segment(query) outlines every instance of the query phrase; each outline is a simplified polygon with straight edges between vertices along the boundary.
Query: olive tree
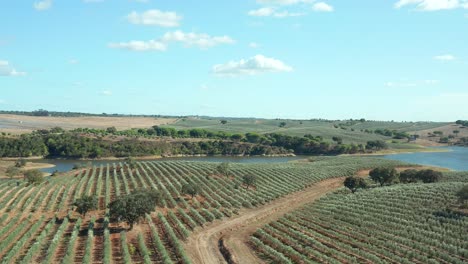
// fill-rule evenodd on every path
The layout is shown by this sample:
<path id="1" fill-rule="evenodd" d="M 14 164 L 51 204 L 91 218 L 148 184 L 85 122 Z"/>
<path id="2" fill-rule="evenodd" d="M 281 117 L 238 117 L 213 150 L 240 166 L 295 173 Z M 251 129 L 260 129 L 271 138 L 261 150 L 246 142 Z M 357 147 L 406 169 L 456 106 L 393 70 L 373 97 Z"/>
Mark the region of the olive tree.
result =
<path id="1" fill-rule="evenodd" d="M 257 177 L 254 175 L 249 175 L 251 174 L 247 175 L 246 175 L 242 177 L 242 181 L 245 186 L 246 184 L 246 189 L 247 189 L 251 186 L 255 185 L 257 181 Z"/>
<path id="2" fill-rule="evenodd" d="M 222 162 L 224 163 L 220 163 L 216 168 L 216 173 L 217 173 L 224 176 L 229 176 L 230 172 L 229 171 L 230 164 L 227 162 Z"/>

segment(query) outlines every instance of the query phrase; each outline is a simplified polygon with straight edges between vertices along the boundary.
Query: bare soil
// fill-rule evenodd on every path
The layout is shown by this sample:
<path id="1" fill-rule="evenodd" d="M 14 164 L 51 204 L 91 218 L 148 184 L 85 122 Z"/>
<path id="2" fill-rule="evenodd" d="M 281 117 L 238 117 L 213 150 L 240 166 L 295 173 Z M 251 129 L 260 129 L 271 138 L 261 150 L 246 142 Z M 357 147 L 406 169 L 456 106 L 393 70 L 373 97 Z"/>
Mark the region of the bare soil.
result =
<path id="1" fill-rule="evenodd" d="M 0 114 L 0 131 L 8 133 L 17 134 L 27 133 L 39 129 L 49 129 L 55 127 L 60 127 L 67 130 L 78 128 L 100 128 L 115 127 L 120 130 L 135 128 L 148 128 L 152 126 L 168 124 L 174 123 L 177 119 L 173 118 L 162 118 L 140 117 L 60 117 L 40 117 L 16 115 L 4 114 Z"/>
<path id="2" fill-rule="evenodd" d="M 336 178 L 322 181 L 311 186 L 302 191 L 291 194 L 281 198 L 261 207 L 240 210 L 238 216 L 222 221 L 218 221 L 202 229 L 197 229 L 184 244 L 185 250 L 194 263 L 202 263 L 206 264 L 217 263 L 224 263 L 225 261 L 218 248 L 220 239 L 223 239 L 224 244 L 227 249 L 232 255 L 232 260 L 236 263 L 264 263 L 254 253 L 248 245 L 249 237 L 257 229 L 270 222 L 277 220 L 285 214 L 294 210 L 306 204 L 314 201 L 326 194 L 342 186 L 344 178 Z"/>

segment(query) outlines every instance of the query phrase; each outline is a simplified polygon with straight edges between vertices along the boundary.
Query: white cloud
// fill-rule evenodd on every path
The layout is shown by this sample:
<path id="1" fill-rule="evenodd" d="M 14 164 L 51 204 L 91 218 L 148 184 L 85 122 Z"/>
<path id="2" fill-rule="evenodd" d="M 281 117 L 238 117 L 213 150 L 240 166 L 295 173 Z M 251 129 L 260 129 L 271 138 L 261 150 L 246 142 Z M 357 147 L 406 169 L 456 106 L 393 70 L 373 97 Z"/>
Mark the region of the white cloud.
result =
<path id="1" fill-rule="evenodd" d="M 286 11 L 276 11 L 276 9 L 271 7 L 263 7 L 265 8 L 261 8 L 254 10 L 248 11 L 248 15 L 252 16 L 263 17 L 275 17 L 277 18 L 294 17 L 306 15 L 303 13 L 297 13 Z"/>
<path id="2" fill-rule="evenodd" d="M 94 3 L 106 1 L 104 0 L 83 0 L 83 2 L 88 3 Z"/>
<path id="3" fill-rule="evenodd" d="M 200 48 L 204 49 L 222 44 L 233 44 L 235 41 L 228 36 L 215 36 L 213 37 L 207 34 L 203 33 L 186 33 L 182 31 L 178 30 L 177 31 L 165 33 L 161 40 L 165 43 L 176 42 L 180 42 L 188 46 L 197 46 Z"/>
<path id="4" fill-rule="evenodd" d="M 156 40 L 150 40 L 148 41 L 134 41 L 126 42 L 114 43 L 110 43 L 108 46 L 111 48 L 121 49 L 125 49 L 133 51 L 164 51 L 168 48 L 166 44 Z"/>
<path id="5" fill-rule="evenodd" d="M 464 0 L 400 0 L 393 5 L 398 9 L 407 6 L 416 6 L 416 9 L 422 11 L 429 11 L 448 10 L 462 8 L 468 9 L 468 1 Z"/>
<path id="6" fill-rule="evenodd" d="M 103 90 L 98 94 L 105 96 L 111 96 L 112 95 L 112 91 L 110 90 Z"/>
<path id="7" fill-rule="evenodd" d="M 334 11 L 334 7 L 324 2 L 320 2 L 313 4 L 313 5 L 312 9 L 317 12 L 332 12 Z"/>
<path id="8" fill-rule="evenodd" d="M 178 27 L 183 17 L 175 12 L 165 12 L 155 9 L 149 10 L 142 13 L 138 13 L 134 11 L 130 13 L 127 17 L 127 19 L 130 23 L 140 25 L 146 25 L 166 27 Z"/>
<path id="9" fill-rule="evenodd" d="M 0 76 L 23 76 L 27 74 L 24 72 L 20 72 L 18 71 L 10 65 L 11 64 L 7 61 L 0 60 Z"/>
<path id="10" fill-rule="evenodd" d="M 52 7 L 53 1 L 51 0 L 42 0 L 44 1 L 39 1 L 34 3 L 33 5 L 36 10 L 43 11 L 48 9 Z"/>
<path id="11" fill-rule="evenodd" d="M 261 45 L 255 42 L 251 42 L 250 44 L 249 42 L 249 47 L 252 48 L 257 49 L 255 48 L 260 48 L 261 46 Z"/>
<path id="12" fill-rule="evenodd" d="M 187 47 L 196 46 L 201 49 L 205 49 L 219 45 L 224 44 L 231 44 L 235 42 L 233 39 L 228 36 L 214 36 L 214 37 L 204 33 L 186 33 L 182 31 L 178 30 L 177 31 L 169 32 L 165 33 L 162 38 L 156 40 L 142 41 L 135 41 L 115 43 L 110 43 L 109 46 L 111 48 L 126 49 L 134 51 L 165 51 L 171 43 L 176 42 L 183 43 Z"/>
<path id="13" fill-rule="evenodd" d="M 4 104 L 6 101 L 1 99 L 0 100 L 0 104 Z"/>
<path id="14" fill-rule="evenodd" d="M 257 0 L 256 2 L 260 4 L 273 5 L 292 5 L 302 3 L 311 3 L 315 1 L 313 0 Z"/>
<path id="15" fill-rule="evenodd" d="M 261 8 L 254 10 L 252 10 L 248 12 L 248 15 L 253 16 L 270 16 L 274 14 L 275 10 L 274 8 L 270 7 L 263 7 L 265 8 Z"/>
<path id="16" fill-rule="evenodd" d="M 79 62 L 79 60 L 75 59 L 71 59 L 67 62 L 70 64 L 78 64 Z"/>
<path id="17" fill-rule="evenodd" d="M 445 55 L 440 55 L 434 56 L 435 61 L 436 60 L 443 61 L 452 61 L 456 59 L 456 57 L 450 54 L 443 54 Z"/>
<path id="18" fill-rule="evenodd" d="M 239 61 L 231 61 L 225 64 L 220 64 L 213 66 L 212 70 L 214 74 L 222 76 L 231 76 L 250 75 L 254 75 L 263 73 L 276 72 L 290 72 L 294 69 L 292 67 L 287 65 L 283 62 L 279 60 L 273 58 L 269 58 L 262 55 L 257 55 L 253 57 L 248 59 L 243 59 Z"/>

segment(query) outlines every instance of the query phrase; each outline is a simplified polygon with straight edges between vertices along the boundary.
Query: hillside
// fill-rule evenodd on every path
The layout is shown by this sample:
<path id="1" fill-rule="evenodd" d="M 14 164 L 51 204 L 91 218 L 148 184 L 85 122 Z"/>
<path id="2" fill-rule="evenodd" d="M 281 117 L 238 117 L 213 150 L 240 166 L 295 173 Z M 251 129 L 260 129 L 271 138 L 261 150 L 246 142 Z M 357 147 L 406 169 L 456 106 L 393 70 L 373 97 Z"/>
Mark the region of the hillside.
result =
<path id="1" fill-rule="evenodd" d="M 330 195 L 313 204 L 308 205 L 256 231 L 252 238 L 252 245 L 258 255 L 268 262 L 293 263 L 402 263 L 466 263 L 468 256 L 466 231 L 468 227 L 468 218 L 466 214 L 450 210 L 457 207 L 455 194 L 464 185 L 460 180 L 466 181 L 467 173 L 447 173 L 444 182 L 429 184 L 409 184 L 366 190 L 351 194 L 344 190 Z"/>
<path id="2" fill-rule="evenodd" d="M 398 165 L 402 163 L 372 158 L 324 158 L 312 163 L 268 164 L 231 164 L 232 178 L 220 177 L 212 174 L 217 163 L 183 162 L 140 162 L 134 170 L 123 164 L 116 163 L 90 169 L 71 172 L 64 176 L 50 177 L 40 185 L 28 185 L 20 181 L 18 187 L 15 180 L 0 180 L 0 258 L 3 263 L 125 263 L 129 261 L 139 263 L 147 261 L 157 263 L 191 263 L 181 245 L 191 232 L 218 219 L 225 219 L 239 213 L 242 208 L 251 208 L 262 205 L 293 192 L 299 191 L 321 180 L 351 175 L 361 169 L 374 167 L 380 165 Z M 160 191 L 164 198 L 161 202 L 164 206 L 159 208 L 131 231 L 126 232 L 127 225 L 107 216 L 106 205 L 118 197 L 141 188 L 152 188 Z M 73 201 L 84 195 L 95 195 L 99 198 L 98 209 L 83 217 L 69 210 Z M 201 186 L 201 193 L 192 199 L 181 194 L 181 186 L 189 181 Z M 254 187 L 247 190 L 241 181 L 242 176 L 247 174 L 256 175 L 258 179 Z"/>
<path id="3" fill-rule="evenodd" d="M 326 140 L 331 141 L 333 137 L 341 137 L 345 143 L 365 143 L 369 140 L 385 140 L 390 138 L 381 135 L 366 133 L 360 130 L 371 129 L 369 130 L 382 129 L 396 130 L 402 132 L 409 132 L 440 127 L 448 123 L 426 122 L 392 122 L 370 121 L 361 122 L 315 120 L 286 120 L 252 119 L 222 119 L 228 122 L 223 125 L 218 118 L 185 118 L 183 119 L 178 119 L 177 122 L 166 125 L 168 127 L 172 127 L 178 129 L 200 128 L 212 131 L 223 131 L 233 133 L 244 133 L 253 132 L 262 134 L 267 133 L 281 133 L 289 135 L 301 137 L 307 134 L 311 134 L 315 136 L 321 136 Z M 285 122 L 285 127 L 280 127 L 281 122 Z"/>

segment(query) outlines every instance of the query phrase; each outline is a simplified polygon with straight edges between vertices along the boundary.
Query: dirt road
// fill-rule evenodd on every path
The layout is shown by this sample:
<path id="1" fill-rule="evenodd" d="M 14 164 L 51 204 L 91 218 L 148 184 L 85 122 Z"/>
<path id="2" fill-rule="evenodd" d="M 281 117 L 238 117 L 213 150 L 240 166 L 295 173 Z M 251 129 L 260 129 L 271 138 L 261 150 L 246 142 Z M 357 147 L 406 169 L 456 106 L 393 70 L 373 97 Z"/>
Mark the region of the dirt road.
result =
<path id="1" fill-rule="evenodd" d="M 185 250 L 194 263 L 212 264 L 219 263 L 226 263 L 220 252 L 218 245 L 219 240 L 222 238 L 226 247 L 230 252 L 235 263 L 264 263 L 250 249 L 247 243 L 251 234 L 257 229 L 270 222 L 278 219 L 285 214 L 294 210 L 306 204 L 314 201 L 327 193 L 333 191 L 342 186 L 344 178 L 336 178 L 322 181 L 302 191 L 288 195 L 263 206 L 251 209 L 245 209 L 241 210 L 238 216 L 222 221 L 217 222 L 197 231 L 191 235 L 188 241 L 184 244 Z"/>

